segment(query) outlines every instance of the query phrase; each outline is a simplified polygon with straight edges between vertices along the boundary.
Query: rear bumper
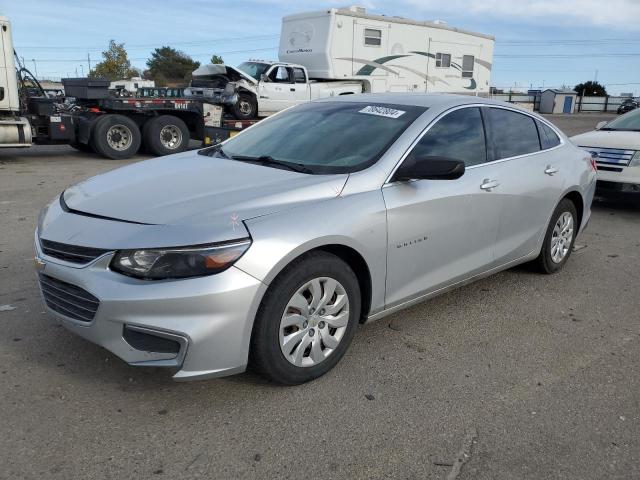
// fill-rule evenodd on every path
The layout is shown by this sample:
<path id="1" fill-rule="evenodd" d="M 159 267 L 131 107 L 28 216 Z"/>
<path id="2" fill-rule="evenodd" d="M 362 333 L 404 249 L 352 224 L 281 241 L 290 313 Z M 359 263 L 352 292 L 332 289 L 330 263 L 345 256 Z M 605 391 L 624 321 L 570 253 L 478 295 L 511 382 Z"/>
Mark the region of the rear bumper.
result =
<path id="1" fill-rule="evenodd" d="M 174 380 L 187 380 L 217 377 L 241 372 L 246 369 L 250 336 L 254 317 L 266 286 L 255 278 L 234 267 L 220 274 L 204 277 L 170 281 L 145 281 L 127 277 L 108 270 L 113 253 L 106 254 L 86 266 L 80 267 L 44 256 L 36 240 L 36 258 L 41 262 L 40 272 L 52 278 L 83 289 L 99 299 L 99 305 L 92 320 L 81 321 L 47 307 L 48 311 L 67 329 L 80 336 L 107 349 L 131 365 L 178 368 Z M 124 339 L 126 328 L 138 332 L 136 342 Z M 154 352 L 147 345 L 165 345 L 173 343 L 178 346 L 174 349 L 157 348 Z"/>

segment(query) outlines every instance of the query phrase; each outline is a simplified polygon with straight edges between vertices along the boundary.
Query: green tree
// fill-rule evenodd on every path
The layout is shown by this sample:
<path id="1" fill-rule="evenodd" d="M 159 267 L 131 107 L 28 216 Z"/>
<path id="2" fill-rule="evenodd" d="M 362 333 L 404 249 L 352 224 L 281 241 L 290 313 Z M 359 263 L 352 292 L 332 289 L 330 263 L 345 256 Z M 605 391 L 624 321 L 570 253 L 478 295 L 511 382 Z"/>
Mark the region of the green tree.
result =
<path id="1" fill-rule="evenodd" d="M 91 78 L 105 78 L 112 81 L 120 79 L 130 78 L 134 76 L 139 76 L 140 72 L 136 69 L 132 67 L 123 43 L 116 43 L 114 39 L 110 40 L 108 49 L 102 52 L 103 60 L 96 64 L 95 68 L 90 71 L 88 76 Z"/>
<path id="2" fill-rule="evenodd" d="M 587 81 L 579 84 L 574 87 L 574 91 L 581 95 L 590 96 L 607 96 L 606 88 L 601 84 L 596 81 Z"/>
<path id="3" fill-rule="evenodd" d="M 224 62 L 221 56 L 217 55 L 213 54 L 210 61 L 211 64 L 223 64 Z"/>
<path id="4" fill-rule="evenodd" d="M 192 71 L 199 67 L 200 63 L 194 60 L 185 53 L 167 46 L 155 49 L 150 58 L 146 61 L 148 68 L 147 75 L 152 79 L 163 78 L 167 81 L 184 81 L 190 78 Z"/>

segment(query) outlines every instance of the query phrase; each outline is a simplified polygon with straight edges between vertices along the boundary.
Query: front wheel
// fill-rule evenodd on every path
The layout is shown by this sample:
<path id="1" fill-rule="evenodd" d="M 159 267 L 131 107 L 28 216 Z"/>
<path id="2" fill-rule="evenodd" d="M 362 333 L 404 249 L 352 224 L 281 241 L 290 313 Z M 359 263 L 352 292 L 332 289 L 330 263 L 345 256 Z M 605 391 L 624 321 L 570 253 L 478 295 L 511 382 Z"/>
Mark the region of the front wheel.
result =
<path id="1" fill-rule="evenodd" d="M 538 269 L 543 273 L 551 274 L 560 271 L 564 266 L 570 257 L 579 227 L 577 213 L 574 203 L 570 200 L 565 198 L 559 204 L 554 211 L 547 229 L 540 255 L 534 262 Z"/>
<path id="2" fill-rule="evenodd" d="M 241 120 L 249 120 L 257 117 L 258 112 L 257 103 L 254 97 L 247 93 L 240 93 L 238 96 L 238 101 L 234 104 L 232 108 L 232 112 L 235 118 Z"/>
<path id="3" fill-rule="evenodd" d="M 313 252 L 295 261 L 284 270 L 269 287 L 255 320 L 251 341 L 250 358 L 250 367 L 272 381 L 287 385 L 296 385 L 312 380 L 326 373 L 338 363 L 346 351 L 353 337 L 360 315 L 361 295 L 357 277 L 349 266 L 337 256 L 324 252 Z"/>

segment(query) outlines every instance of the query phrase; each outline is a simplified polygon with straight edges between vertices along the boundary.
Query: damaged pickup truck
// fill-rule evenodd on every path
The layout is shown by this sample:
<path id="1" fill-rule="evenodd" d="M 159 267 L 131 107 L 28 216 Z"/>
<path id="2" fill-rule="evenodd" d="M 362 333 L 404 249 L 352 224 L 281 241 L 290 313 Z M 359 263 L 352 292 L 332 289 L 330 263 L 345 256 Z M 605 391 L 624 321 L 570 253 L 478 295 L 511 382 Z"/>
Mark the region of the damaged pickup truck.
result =
<path id="1" fill-rule="evenodd" d="M 228 109 L 236 119 L 245 120 L 268 116 L 286 108 L 308 101 L 320 98 L 361 93 L 365 92 L 363 83 L 357 80 L 318 81 L 309 79 L 307 70 L 304 66 L 279 62 L 249 61 L 241 64 L 237 68 L 220 64 L 203 65 L 193 72 L 191 86 L 185 90 L 185 96 L 195 96 L 208 97 L 221 90 L 228 92 L 235 90 L 238 101 L 228 103 Z"/>

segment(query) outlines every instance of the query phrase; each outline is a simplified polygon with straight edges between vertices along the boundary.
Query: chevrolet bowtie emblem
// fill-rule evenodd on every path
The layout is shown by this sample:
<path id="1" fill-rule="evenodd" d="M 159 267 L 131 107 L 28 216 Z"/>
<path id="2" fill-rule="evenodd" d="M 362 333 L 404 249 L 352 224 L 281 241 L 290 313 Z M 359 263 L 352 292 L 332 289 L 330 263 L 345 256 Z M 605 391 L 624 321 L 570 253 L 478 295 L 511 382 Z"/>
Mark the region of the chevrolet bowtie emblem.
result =
<path id="1" fill-rule="evenodd" d="M 36 256 L 35 258 L 34 256 L 34 262 L 36 270 L 40 272 L 44 270 L 46 265 L 46 264 L 43 260 Z"/>

